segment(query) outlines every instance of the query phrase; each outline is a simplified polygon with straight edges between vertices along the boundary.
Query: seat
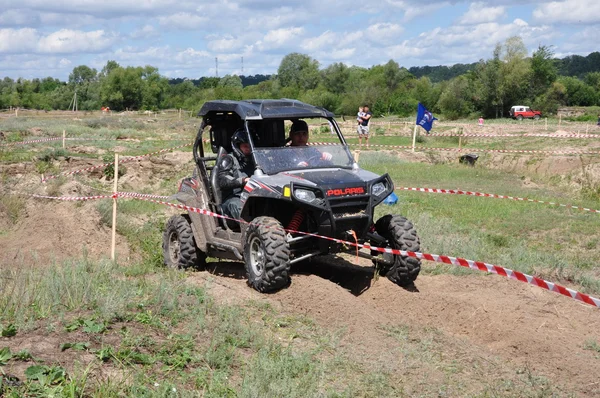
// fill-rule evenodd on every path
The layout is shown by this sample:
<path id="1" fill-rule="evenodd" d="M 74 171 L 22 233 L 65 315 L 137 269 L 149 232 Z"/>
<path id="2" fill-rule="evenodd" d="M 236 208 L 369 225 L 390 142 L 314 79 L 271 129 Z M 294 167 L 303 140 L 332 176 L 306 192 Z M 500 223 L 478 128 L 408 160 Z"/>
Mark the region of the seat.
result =
<path id="1" fill-rule="evenodd" d="M 223 156 L 227 155 L 227 151 L 223 147 L 219 147 L 217 154 L 217 159 L 214 166 L 211 171 L 210 178 L 210 183 L 213 199 L 214 207 L 214 211 L 219 214 L 223 214 L 221 206 L 222 204 L 222 199 L 221 190 L 218 183 L 219 165 L 219 161 Z M 220 225 L 225 226 L 226 224 L 224 219 L 219 218 Z"/>

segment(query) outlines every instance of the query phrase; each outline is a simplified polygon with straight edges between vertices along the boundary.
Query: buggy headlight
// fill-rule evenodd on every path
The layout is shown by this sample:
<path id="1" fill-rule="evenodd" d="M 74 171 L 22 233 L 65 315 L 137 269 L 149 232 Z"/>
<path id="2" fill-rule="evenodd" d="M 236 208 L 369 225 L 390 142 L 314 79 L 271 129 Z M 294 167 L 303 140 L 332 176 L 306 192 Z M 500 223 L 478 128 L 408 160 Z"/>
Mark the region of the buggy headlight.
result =
<path id="1" fill-rule="evenodd" d="M 375 184 L 374 184 L 371 189 L 371 193 L 376 196 L 379 196 L 386 192 L 386 188 L 383 182 L 379 182 Z"/>
<path id="2" fill-rule="evenodd" d="M 294 192 L 296 198 L 303 201 L 307 202 L 311 202 L 316 199 L 316 196 L 314 192 L 309 190 L 301 189 L 296 189 Z"/>

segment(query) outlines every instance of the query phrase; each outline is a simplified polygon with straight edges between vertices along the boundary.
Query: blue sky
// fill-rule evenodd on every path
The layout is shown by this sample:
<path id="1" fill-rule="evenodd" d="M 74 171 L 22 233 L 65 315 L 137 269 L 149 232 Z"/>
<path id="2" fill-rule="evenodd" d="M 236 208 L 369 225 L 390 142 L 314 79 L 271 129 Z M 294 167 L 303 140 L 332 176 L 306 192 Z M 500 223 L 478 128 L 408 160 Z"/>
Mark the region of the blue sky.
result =
<path id="1" fill-rule="evenodd" d="M 495 45 L 514 35 L 521 36 L 530 53 L 540 45 L 551 46 L 558 57 L 575 54 L 585 55 L 600 50 L 600 0 L 530 1 L 505 0 L 473 2 L 431 0 L 427 2 L 412 0 L 366 0 L 359 2 L 340 0 L 321 1 L 237 0 L 212 1 L 170 0 L 57 0 L 0 0 L 0 76 L 31 78 L 51 76 L 65 81 L 75 66 L 86 65 L 100 70 L 108 60 L 114 60 L 123 66 L 155 65 L 163 76 L 196 78 L 216 75 L 214 58 L 218 58 L 218 75 L 243 74 L 247 75 L 275 73 L 283 57 L 292 52 L 307 54 L 319 61 L 321 68 L 335 62 L 366 67 L 394 60 L 404 67 L 468 63 L 490 58 Z"/>

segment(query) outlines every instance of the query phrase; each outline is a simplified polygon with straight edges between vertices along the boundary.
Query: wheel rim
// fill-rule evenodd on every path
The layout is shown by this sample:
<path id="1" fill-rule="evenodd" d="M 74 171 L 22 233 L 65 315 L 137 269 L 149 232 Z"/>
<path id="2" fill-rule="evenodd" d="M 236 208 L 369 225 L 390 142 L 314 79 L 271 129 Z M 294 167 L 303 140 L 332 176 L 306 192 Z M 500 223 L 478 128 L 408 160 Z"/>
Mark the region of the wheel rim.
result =
<path id="1" fill-rule="evenodd" d="M 264 249 L 259 238 L 255 235 L 250 242 L 250 253 L 249 260 L 252 271 L 255 275 L 262 275 L 263 271 L 264 271 L 265 255 Z"/>
<path id="2" fill-rule="evenodd" d="M 177 265 L 179 263 L 180 251 L 180 246 L 178 236 L 175 232 L 171 232 L 169 236 L 169 255 L 171 262 L 173 265 Z"/>

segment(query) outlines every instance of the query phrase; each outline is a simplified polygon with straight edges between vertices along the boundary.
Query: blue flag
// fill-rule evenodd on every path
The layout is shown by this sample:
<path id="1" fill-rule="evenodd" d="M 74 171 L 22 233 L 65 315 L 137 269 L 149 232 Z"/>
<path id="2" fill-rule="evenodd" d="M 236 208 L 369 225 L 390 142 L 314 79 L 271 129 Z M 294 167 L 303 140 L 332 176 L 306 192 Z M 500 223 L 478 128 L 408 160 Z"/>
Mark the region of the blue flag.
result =
<path id="1" fill-rule="evenodd" d="M 433 121 L 438 119 L 433 116 L 431 112 L 429 112 L 420 102 L 418 105 L 418 111 L 417 115 L 416 124 L 422 126 L 428 133 L 432 127 Z"/>

